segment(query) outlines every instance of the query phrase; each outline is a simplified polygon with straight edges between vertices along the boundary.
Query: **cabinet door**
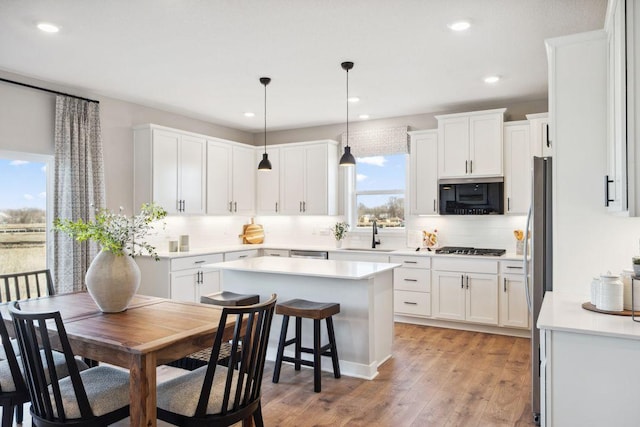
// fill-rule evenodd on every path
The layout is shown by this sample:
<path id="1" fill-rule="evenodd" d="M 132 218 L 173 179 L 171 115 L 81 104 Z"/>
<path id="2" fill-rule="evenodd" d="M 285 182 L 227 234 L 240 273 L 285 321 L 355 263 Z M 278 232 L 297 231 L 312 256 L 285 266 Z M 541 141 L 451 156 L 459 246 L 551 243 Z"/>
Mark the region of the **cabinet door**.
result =
<path id="1" fill-rule="evenodd" d="M 179 153 L 180 164 L 179 169 L 179 199 L 183 201 L 183 213 L 200 214 L 204 214 L 205 210 L 206 161 L 206 140 L 199 138 L 185 135 L 181 137 Z"/>
<path id="2" fill-rule="evenodd" d="M 438 174 L 438 156 L 438 135 L 437 131 L 430 131 L 422 133 L 411 133 L 410 178 L 409 189 L 410 187 L 411 195 L 410 209 L 412 214 L 437 214 Z"/>
<path id="3" fill-rule="evenodd" d="M 529 329 L 529 313 L 526 300 L 524 281 L 524 277 L 520 275 L 503 275 L 502 280 L 500 294 L 500 318 L 499 316 L 500 326 L 505 326 Z"/>
<path id="4" fill-rule="evenodd" d="M 232 176 L 233 214 L 252 215 L 255 211 L 255 176 L 257 168 L 257 163 L 255 163 L 254 147 L 233 146 Z"/>
<path id="5" fill-rule="evenodd" d="M 464 285 L 465 275 L 462 273 L 453 272 L 433 271 L 432 276 L 433 281 L 432 286 L 432 301 L 433 315 L 435 318 L 455 320 L 465 320 L 465 292 Z"/>
<path id="6" fill-rule="evenodd" d="M 530 139 L 531 155 L 539 157 L 544 156 L 552 156 L 552 145 L 549 136 L 549 119 L 547 113 L 542 113 L 538 114 L 527 115 L 530 127 Z"/>
<path id="7" fill-rule="evenodd" d="M 505 199 L 506 213 L 513 214 L 526 214 L 530 203 L 531 188 L 532 158 L 530 151 L 530 131 L 528 123 L 521 125 L 508 125 L 504 127 L 505 165 Z"/>
<path id="8" fill-rule="evenodd" d="M 465 286 L 467 292 L 466 299 L 466 320 L 469 322 L 496 325 L 498 324 L 498 277 L 493 275 L 474 273 L 466 273 Z"/>
<path id="9" fill-rule="evenodd" d="M 440 178 L 465 176 L 468 172 L 469 148 L 469 121 L 468 117 L 458 117 L 439 120 L 438 125 L 439 134 L 438 139 L 438 170 Z"/>
<path id="10" fill-rule="evenodd" d="M 178 214 L 178 148 L 181 136 L 177 133 L 161 130 L 154 129 L 152 132 L 152 185 L 153 201 L 164 208 L 170 214 Z"/>
<path id="11" fill-rule="evenodd" d="M 280 148 L 268 148 L 269 159 L 272 165 L 272 171 L 256 171 L 256 205 L 257 213 L 262 214 L 275 214 L 280 213 L 281 208 L 280 203 Z M 256 150 L 255 164 L 257 165 L 262 158 L 263 149 Z"/>
<path id="12" fill-rule="evenodd" d="M 309 146 L 305 148 L 305 187 L 303 203 L 303 213 L 313 215 L 328 215 L 328 179 L 327 175 L 328 171 L 328 148 L 326 144 L 318 144 L 320 145 Z"/>
<path id="13" fill-rule="evenodd" d="M 196 301 L 196 285 L 199 269 L 193 269 L 189 270 L 185 270 L 171 273 L 171 293 L 170 298 L 174 300 L 194 302 Z"/>
<path id="14" fill-rule="evenodd" d="M 502 149 L 503 113 L 491 113 L 489 114 L 473 115 L 469 117 L 469 162 L 468 173 L 474 175 L 503 175 L 502 161 L 503 161 Z"/>
<path id="15" fill-rule="evenodd" d="M 283 214 L 302 214 L 302 203 L 304 199 L 304 191 L 305 185 L 304 181 L 305 173 L 305 151 L 303 147 L 294 147 L 290 148 L 281 148 L 281 159 L 282 165 L 280 178 L 282 211 Z"/>
<path id="16" fill-rule="evenodd" d="M 220 291 L 220 272 L 216 270 L 217 271 L 207 270 L 201 270 L 201 282 L 197 286 L 197 293 L 195 301 L 200 303 L 200 297 L 204 295 L 208 295 Z"/>
<path id="17" fill-rule="evenodd" d="M 231 163 L 232 153 L 232 146 L 223 142 L 208 141 L 207 152 L 207 214 L 228 214 L 232 213 Z"/>

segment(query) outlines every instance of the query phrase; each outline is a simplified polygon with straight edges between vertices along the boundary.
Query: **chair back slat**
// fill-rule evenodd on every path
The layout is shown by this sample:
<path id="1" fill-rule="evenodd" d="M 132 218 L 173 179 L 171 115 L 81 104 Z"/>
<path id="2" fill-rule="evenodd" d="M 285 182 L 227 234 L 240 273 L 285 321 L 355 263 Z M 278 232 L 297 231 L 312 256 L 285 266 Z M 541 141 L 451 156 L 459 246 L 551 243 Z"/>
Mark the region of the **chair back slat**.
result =
<path id="1" fill-rule="evenodd" d="M 27 385 L 32 403 L 32 409 L 37 416 L 45 420 L 53 422 L 65 422 L 67 418 L 64 407 L 61 389 L 54 359 L 52 342 L 59 343 L 64 357 L 80 413 L 82 418 L 94 417 L 93 415 L 73 352 L 70 344 L 59 312 L 34 313 L 22 312 L 19 307 L 19 302 L 13 302 L 9 308 L 14 324 L 22 357 Z"/>
<path id="2" fill-rule="evenodd" d="M 0 275 L 3 285 L 0 289 L 0 302 L 7 302 L 52 295 L 55 293 L 51 274 L 49 269 L 26 272 L 15 273 Z"/>
<path id="3" fill-rule="evenodd" d="M 10 392 L 13 393 L 21 392 L 27 394 L 27 388 L 18 364 L 17 358 L 12 345 L 8 331 L 4 322 L 0 318 L 0 336 L 6 359 L 11 375 L 15 390 Z M 3 393 L 2 387 L 0 384 L 0 393 Z"/>
<path id="4" fill-rule="evenodd" d="M 256 402 L 260 397 L 260 388 L 266 355 L 266 348 L 268 340 L 277 297 L 274 293 L 269 300 L 264 303 L 248 306 L 224 307 L 212 349 L 212 353 L 204 379 L 199 400 L 194 416 L 198 418 L 207 416 L 206 410 L 215 376 L 216 367 L 218 356 L 222 342 L 228 317 L 235 316 L 235 324 L 231 341 L 232 350 L 228 362 L 224 384 L 224 393 L 220 413 L 215 415 L 224 416 L 232 412 L 240 411 Z"/>

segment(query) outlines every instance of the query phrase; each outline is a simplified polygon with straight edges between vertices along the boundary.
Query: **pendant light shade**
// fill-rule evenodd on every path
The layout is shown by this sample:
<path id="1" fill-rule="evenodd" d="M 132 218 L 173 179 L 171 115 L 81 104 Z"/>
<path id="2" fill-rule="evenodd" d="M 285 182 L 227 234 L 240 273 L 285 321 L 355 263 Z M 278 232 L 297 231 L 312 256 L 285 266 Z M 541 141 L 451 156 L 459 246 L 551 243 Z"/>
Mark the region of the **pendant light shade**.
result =
<path id="1" fill-rule="evenodd" d="M 346 103 L 347 107 L 346 128 L 346 145 L 344 149 L 344 153 L 340 159 L 339 164 L 341 166 L 354 166 L 356 163 L 355 159 L 351 152 L 349 145 L 349 83 L 348 72 L 353 68 L 354 64 L 353 62 L 342 62 L 341 66 L 346 72 Z"/>
<path id="2" fill-rule="evenodd" d="M 272 166 L 270 160 L 269 162 L 268 155 L 266 149 L 267 142 L 266 119 L 267 111 L 266 106 L 267 108 L 266 95 L 266 87 L 270 82 L 272 78 L 264 77 L 259 78 L 260 83 L 264 85 L 264 106 L 265 104 L 264 111 L 264 148 L 265 152 L 263 153 L 263 157 L 258 166 L 258 171 L 268 171 L 272 170 Z"/>

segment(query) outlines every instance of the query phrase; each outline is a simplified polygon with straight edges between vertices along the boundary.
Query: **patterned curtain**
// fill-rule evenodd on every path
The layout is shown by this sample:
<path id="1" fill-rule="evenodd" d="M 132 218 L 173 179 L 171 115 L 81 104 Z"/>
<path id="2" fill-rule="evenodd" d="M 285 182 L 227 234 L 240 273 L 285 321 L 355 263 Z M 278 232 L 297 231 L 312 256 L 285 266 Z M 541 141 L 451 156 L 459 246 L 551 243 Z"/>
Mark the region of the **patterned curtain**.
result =
<path id="1" fill-rule="evenodd" d="M 56 101 L 55 128 L 55 153 L 53 211 L 54 218 L 62 218 L 90 220 L 95 218 L 96 210 L 105 207 L 105 198 L 103 168 L 103 155 L 99 111 L 99 104 L 66 96 L 57 96 Z M 85 289 L 84 276 L 89 266 L 99 249 L 96 243 L 88 242 L 78 243 L 66 234 L 57 232 L 53 236 L 53 274 L 56 293 L 66 293 Z"/>
<path id="2" fill-rule="evenodd" d="M 351 153 L 356 157 L 365 157 L 409 153 L 409 136 L 407 132 L 409 126 L 399 126 L 401 127 L 386 128 L 366 130 L 362 131 L 350 132 L 348 144 L 351 148 Z M 346 144 L 346 133 L 341 134 L 341 141 L 343 148 Z"/>

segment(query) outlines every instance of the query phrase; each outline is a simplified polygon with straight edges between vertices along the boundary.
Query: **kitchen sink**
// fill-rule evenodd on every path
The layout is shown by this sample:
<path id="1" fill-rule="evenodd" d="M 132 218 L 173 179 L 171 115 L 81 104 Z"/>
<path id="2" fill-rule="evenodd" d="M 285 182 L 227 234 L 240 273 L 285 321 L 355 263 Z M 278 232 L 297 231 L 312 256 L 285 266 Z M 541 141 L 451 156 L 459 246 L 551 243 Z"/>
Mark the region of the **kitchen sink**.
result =
<path id="1" fill-rule="evenodd" d="M 377 252 L 386 253 L 393 252 L 397 249 L 392 249 L 362 248 L 343 248 L 342 250 L 350 251 L 371 252 Z"/>

